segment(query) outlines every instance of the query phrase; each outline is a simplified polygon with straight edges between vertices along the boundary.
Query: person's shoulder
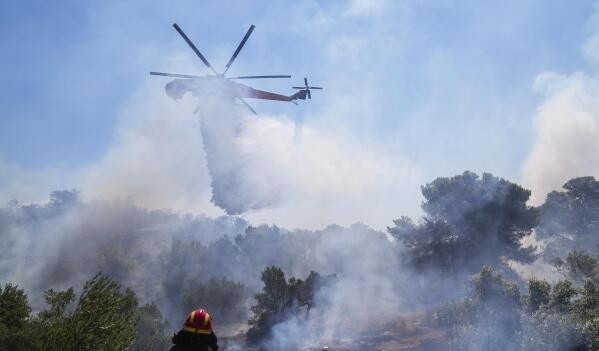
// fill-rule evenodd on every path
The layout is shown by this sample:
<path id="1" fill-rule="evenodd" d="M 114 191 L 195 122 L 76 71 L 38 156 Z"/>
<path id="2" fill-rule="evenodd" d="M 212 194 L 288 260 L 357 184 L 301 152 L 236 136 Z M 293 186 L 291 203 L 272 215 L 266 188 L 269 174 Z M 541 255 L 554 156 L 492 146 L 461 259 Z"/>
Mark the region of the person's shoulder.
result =
<path id="1" fill-rule="evenodd" d="M 178 345 L 174 345 L 168 350 L 171 351 L 189 351 L 189 349 L 185 347 Z"/>

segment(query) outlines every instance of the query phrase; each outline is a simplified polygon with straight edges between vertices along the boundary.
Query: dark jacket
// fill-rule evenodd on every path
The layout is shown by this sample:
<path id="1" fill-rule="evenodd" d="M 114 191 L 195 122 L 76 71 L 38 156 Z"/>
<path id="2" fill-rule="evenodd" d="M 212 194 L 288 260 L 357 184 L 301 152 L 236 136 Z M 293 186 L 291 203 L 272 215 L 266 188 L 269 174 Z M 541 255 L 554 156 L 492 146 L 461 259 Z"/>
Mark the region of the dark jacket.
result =
<path id="1" fill-rule="evenodd" d="M 182 330 L 173 336 L 172 341 L 174 345 L 169 351 L 211 351 L 209 350 L 218 351 L 217 337 L 213 332 L 209 335 L 192 333 Z"/>

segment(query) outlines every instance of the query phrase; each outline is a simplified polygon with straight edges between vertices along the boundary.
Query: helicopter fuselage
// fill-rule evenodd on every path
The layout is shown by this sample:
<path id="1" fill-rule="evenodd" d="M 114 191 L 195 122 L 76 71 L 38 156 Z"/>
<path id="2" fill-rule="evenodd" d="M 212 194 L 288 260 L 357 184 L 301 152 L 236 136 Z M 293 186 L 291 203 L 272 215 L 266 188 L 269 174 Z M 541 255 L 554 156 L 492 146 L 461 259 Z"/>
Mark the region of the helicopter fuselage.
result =
<path id="1" fill-rule="evenodd" d="M 165 92 L 173 99 L 180 99 L 185 93 L 190 92 L 194 97 L 209 96 L 215 96 L 220 98 L 233 99 L 237 97 L 246 98 L 272 100 L 289 102 L 298 99 L 305 99 L 306 93 L 301 91 L 290 96 L 259 90 L 233 81 L 229 79 L 217 76 L 206 76 L 190 79 L 175 79 L 165 85 Z"/>

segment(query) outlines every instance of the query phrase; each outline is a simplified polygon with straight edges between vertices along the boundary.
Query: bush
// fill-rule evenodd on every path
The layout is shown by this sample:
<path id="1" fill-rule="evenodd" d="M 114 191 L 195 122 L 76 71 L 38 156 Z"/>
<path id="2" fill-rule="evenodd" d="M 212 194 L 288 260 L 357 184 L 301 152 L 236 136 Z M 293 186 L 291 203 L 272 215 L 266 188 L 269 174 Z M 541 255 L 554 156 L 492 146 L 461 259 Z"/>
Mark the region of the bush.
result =
<path id="1" fill-rule="evenodd" d="M 46 330 L 42 335 L 44 350 L 109 350 L 120 351 L 130 346 L 135 338 L 137 300 L 134 293 L 130 290 L 122 290 L 119 284 L 106 275 L 98 274 L 90 281 L 86 282 L 77 305 L 71 313 L 66 312 L 68 306 L 74 299 L 74 294 L 72 289 L 62 292 L 46 291 L 46 301 L 50 305 L 50 309 L 40 313 L 38 318 L 42 328 Z"/>
<path id="2" fill-rule="evenodd" d="M 490 267 L 484 267 L 472 281 L 470 294 L 463 299 L 441 307 L 436 311 L 439 324 L 448 328 L 451 342 L 458 345 L 461 350 L 517 350 L 540 351 L 585 350 L 599 350 L 599 290 L 593 281 L 587 280 L 582 289 L 575 288 L 571 281 L 561 281 L 552 286 L 546 281 L 531 278 L 528 283 L 528 295 L 521 298 L 519 290 L 515 284 L 506 281 Z"/>
<path id="3" fill-rule="evenodd" d="M 256 304 L 250 308 L 254 316 L 249 320 L 250 328 L 246 334 L 248 343 L 255 345 L 267 339 L 270 335 L 271 330 L 275 325 L 284 321 L 293 316 L 298 316 L 305 309 L 305 316 L 307 319 L 308 313 L 315 302 L 315 292 L 320 288 L 331 283 L 335 278 L 334 276 L 322 277 L 316 272 L 311 272 L 306 280 L 297 279 L 292 277 L 287 282 L 284 272 L 279 268 L 275 266 L 271 266 L 266 268 L 262 271 L 261 278 L 264 284 L 261 293 L 255 295 Z"/>
<path id="4" fill-rule="evenodd" d="M 63 291 L 48 290 L 44 294 L 49 307 L 35 316 L 31 316 L 25 292 L 8 284 L 0 290 L 0 350 L 25 350 L 64 351 L 107 350 L 122 351 L 131 345 L 135 337 L 137 299 L 132 291 L 124 290 L 108 276 L 98 274 L 91 281 L 87 281 L 75 307 L 71 304 L 76 300 L 73 288 Z"/>
<path id="5" fill-rule="evenodd" d="M 504 280 L 500 274 L 494 271 L 491 267 L 485 266 L 473 279 L 471 285 L 471 292 L 467 300 L 460 302 L 466 308 L 467 314 L 458 315 L 463 320 L 457 319 L 458 323 L 454 325 L 451 331 L 452 338 L 462 349 L 471 350 L 496 350 L 513 349 L 517 343 L 517 336 L 520 329 L 520 292 L 515 284 Z"/>

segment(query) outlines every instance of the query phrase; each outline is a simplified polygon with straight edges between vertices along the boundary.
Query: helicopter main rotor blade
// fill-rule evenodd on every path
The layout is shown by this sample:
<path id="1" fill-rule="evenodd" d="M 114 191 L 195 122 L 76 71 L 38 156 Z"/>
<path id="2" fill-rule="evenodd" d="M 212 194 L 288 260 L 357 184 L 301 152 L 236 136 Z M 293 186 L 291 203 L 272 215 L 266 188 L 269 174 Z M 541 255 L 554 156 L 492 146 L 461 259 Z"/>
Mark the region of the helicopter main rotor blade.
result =
<path id="1" fill-rule="evenodd" d="M 241 97 L 237 96 L 237 97 L 250 111 L 256 115 L 257 115 L 256 111 Z"/>
<path id="2" fill-rule="evenodd" d="M 163 76 L 169 77 L 184 78 L 201 78 L 201 76 L 193 75 L 181 74 L 177 74 L 158 72 L 150 72 L 150 75 Z"/>
<path id="3" fill-rule="evenodd" d="M 270 78 L 291 78 L 291 76 L 289 75 L 263 75 L 259 76 L 241 76 L 228 78 L 231 79 L 251 79 Z"/>
<path id="4" fill-rule="evenodd" d="M 316 89 L 323 90 L 323 88 L 321 87 L 312 87 L 312 86 L 308 88 L 312 89 Z"/>
<path id="5" fill-rule="evenodd" d="M 227 72 L 229 68 L 236 58 L 240 51 L 242 49 L 255 27 L 254 25 L 251 25 L 247 32 L 233 54 L 229 61 L 226 65 L 226 67 L 223 73 L 223 77 L 226 72 Z"/>
<path id="6" fill-rule="evenodd" d="M 217 76 L 218 74 L 215 70 L 192 42 L 183 31 L 175 22 L 173 26 L 177 32 L 181 35 L 186 42 L 191 48 L 207 67 L 211 69 Z"/>

